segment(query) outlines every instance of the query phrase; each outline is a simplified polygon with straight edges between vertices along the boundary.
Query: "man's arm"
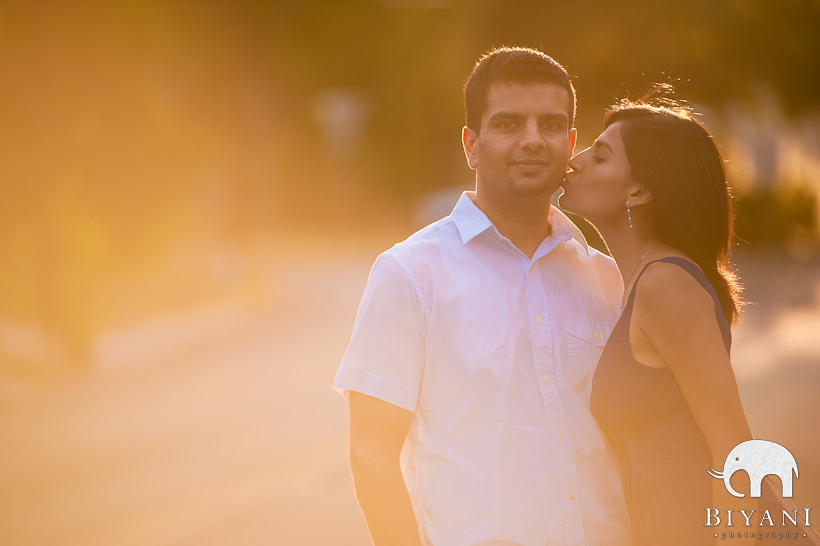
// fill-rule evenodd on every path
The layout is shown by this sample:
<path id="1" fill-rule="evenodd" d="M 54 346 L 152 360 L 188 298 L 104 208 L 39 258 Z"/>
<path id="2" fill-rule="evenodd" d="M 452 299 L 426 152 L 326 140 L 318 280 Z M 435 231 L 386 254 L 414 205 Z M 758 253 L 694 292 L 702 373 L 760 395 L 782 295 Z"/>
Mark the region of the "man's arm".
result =
<path id="1" fill-rule="evenodd" d="M 409 411 L 374 397 L 351 391 L 349 396 L 350 416 L 350 459 L 357 497 L 375 546 L 420 546 L 418 527 L 399 465 L 399 456 L 414 414 Z"/>

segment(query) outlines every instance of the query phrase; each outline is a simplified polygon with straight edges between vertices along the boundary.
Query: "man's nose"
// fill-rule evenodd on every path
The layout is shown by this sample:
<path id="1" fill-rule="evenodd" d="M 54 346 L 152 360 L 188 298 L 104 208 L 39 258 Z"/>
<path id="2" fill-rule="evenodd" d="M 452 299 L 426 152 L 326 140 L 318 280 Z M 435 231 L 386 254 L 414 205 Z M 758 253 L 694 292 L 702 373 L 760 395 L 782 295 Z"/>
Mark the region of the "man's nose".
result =
<path id="1" fill-rule="evenodd" d="M 545 143 L 543 136 L 541 133 L 537 122 L 533 120 L 529 122 L 525 125 L 524 133 L 521 142 L 521 146 L 526 149 L 530 149 L 543 147 Z"/>

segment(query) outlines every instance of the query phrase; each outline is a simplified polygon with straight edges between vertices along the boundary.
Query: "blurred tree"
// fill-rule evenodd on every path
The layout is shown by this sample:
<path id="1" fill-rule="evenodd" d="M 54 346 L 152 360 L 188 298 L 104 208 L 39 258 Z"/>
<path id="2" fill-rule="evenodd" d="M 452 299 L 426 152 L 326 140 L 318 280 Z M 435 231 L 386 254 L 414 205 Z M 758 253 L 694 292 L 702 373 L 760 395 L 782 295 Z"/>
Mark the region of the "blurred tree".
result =
<path id="1" fill-rule="evenodd" d="M 817 110 L 820 89 L 820 3 L 815 0 L 669 0 L 665 2 L 588 0 L 560 3 L 529 0 L 317 0 L 306 2 L 251 0 L 240 2 L 171 0 L 57 3 L 10 0 L 0 5 L 0 141 L 0 262 L 0 323 L 8 315 L 55 325 L 84 353 L 98 321 L 100 293 L 109 281 L 196 243 L 213 255 L 248 253 L 253 237 L 274 232 L 284 236 L 296 226 L 339 226 L 392 217 L 416 196 L 441 188 L 470 186 L 472 176 L 463 159 L 458 135 L 463 121 L 461 89 L 476 59 L 494 45 L 537 46 L 568 67 L 578 87 L 580 144 L 587 144 L 597 135 L 604 107 L 642 84 L 660 79 L 679 81 L 681 96 L 710 110 L 718 120 L 728 101 L 753 100 L 762 83 L 774 89 L 789 117 Z M 327 146 L 322 122 L 316 120 L 317 100 L 335 90 L 361 99 L 367 113 L 356 136 L 359 151 L 343 161 Z M 180 301 L 197 286 L 207 293 L 213 267 L 190 264 L 200 282 L 170 282 L 162 301 Z"/>

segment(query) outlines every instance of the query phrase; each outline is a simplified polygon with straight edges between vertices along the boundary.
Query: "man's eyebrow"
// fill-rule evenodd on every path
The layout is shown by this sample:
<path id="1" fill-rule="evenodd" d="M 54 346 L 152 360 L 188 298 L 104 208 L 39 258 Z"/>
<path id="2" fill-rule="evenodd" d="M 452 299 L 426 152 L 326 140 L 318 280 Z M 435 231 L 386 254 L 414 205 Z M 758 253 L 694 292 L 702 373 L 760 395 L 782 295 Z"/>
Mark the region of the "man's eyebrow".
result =
<path id="1" fill-rule="evenodd" d="M 511 112 L 500 111 L 493 114 L 490 118 L 490 120 L 507 119 L 523 119 L 524 116 Z"/>
<path id="2" fill-rule="evenodd" d="M 568 124 L 569 119 L 566 113 L 551 113 L 540 116 L 539 120 L 560 121 Z"/>
<path id="3" fill-rule="evenodd" d="M 526 116 L 518 113 L 505 111 L 500 111 L 491 115 L 489 119 L 490 121 L 505 120 L 520 120 L 526 118 Z M 568 123 L 569 119 L 567 115 L 563 113 L 550 113 L 538 117 L 539 121 L 559 121 L 564 123 Z"/>

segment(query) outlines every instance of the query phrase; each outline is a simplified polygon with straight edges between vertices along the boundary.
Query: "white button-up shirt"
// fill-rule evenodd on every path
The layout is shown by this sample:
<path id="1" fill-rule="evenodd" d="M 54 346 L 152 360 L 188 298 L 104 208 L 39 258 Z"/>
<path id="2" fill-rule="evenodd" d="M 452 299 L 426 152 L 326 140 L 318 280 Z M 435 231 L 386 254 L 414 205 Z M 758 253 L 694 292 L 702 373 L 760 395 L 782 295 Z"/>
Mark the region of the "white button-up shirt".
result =
<path id="1" fill-rule="evenodd" d="M 339 392 L 360 391 L 416 413 L 402 452 L 402 468 L 424 544 L 439 546 L 494 545 L 623 545 L 629 543 L 621 482 L 611 449 L 590 411 L 589 400 L 592 374 L 617 315 L 623 287 L 613 260 L 588 247 L 579 230 L 555 207 L 550 212 L 551 232 L 530 259 L 498 231 L 465 192 L 449 216 L 425 228 L 381 255 L 374 264 L 356 319 L 352 338 L 333 385 Z"/>

